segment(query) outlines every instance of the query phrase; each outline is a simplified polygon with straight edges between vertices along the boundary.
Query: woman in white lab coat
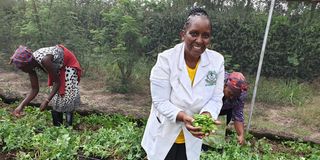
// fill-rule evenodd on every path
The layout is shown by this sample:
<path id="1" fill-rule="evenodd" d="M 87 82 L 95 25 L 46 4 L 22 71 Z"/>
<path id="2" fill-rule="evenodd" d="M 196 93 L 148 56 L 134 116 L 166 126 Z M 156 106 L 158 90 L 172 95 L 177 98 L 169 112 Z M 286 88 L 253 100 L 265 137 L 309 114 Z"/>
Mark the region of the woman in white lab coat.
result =
<path id="1" fill-rule="evenodd" d="M 151 72 L 150 79 L 151 87 L 152 105 L 151 110 L 142 141 L 142 146 L 146 152 L 149 160 L 182 160 L 187 159 L 192 160 L 196 160 L 200 158 L 202 139 L 205 135 L 200 130 L 201 128 L 192 126 L 193 114 L 205 114 L 210 115 L 214 121 L 219 113 L 222 106 L 222 102 L 224 81 L 224 59 L 222 55 L 212 50 L 207 49 L 211 38 L 211 22 L 206 12 L 200 8 L 193 8 L 189 14 L 180 35 L 183 42 L 170 49 L 159 54 L 157 61 Z"/>

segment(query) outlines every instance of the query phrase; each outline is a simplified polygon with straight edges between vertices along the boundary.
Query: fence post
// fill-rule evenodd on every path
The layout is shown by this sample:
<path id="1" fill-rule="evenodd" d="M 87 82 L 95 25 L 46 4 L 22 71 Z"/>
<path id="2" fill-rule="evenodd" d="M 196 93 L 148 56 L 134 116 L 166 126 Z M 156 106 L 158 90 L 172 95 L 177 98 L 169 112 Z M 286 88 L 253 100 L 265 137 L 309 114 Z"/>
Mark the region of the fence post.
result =
<path id="1" fill-rule="evenodd" d="M 272 0 L 271 3 L 268 18 L 267 24 L 266 26 L 264 38 L 261 52 L 259 62 L 256 78 L 253 94 L 250 110 L 249 119 L 247 127 L 246 132 L 249 132 L 250 127 L 251 123 L 252 114 L 254 106 L 256 95 L 258 84 L 261 72 L 262 65 L 265 52 L 266 45 L 267 43 L 267 39 L 269 31 L 271 21 L 274 7 L 275 1 L 276 0 Z"/>

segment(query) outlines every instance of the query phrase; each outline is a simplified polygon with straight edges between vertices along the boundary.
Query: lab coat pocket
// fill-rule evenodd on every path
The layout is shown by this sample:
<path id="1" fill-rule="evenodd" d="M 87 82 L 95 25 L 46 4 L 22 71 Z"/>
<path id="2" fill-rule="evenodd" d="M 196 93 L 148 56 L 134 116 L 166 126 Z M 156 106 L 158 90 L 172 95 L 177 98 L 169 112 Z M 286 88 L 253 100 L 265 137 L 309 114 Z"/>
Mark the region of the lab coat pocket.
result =
<path id="1" fill-rule="evenodd" d="M 159 136 L 161 136 L 162 131 L 161 129 L 163 125 L 163 122 L 162 124 L 161 119 L 154 114 L 153 114 L 151 119 L 149 120 L 151 120 L 150 127 L 150 134 L 152 138 L 153 139 L 154 139 Z"/>

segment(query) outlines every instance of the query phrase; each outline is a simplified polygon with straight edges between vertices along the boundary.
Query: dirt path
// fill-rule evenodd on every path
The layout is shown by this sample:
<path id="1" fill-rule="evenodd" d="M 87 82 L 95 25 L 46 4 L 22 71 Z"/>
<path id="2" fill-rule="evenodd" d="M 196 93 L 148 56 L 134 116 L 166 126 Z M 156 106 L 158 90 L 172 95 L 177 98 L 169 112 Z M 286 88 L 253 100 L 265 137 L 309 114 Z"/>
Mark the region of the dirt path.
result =
<path id="1" fill-rule="evenodd" d="M 320 103 L 320 96 L 313 97 L 312 102 L 302 107 L 282 106 L 275 106 L 259 103 L 256 104 L 254 109 L 252 121 L 251 130 L 263 136 L 269 136 L 278 135 L 282 138 L 286 137 L 288 140 L 295 139 L 299 139 L 305 141 L 309 141 L 314 142 L 320 144 L 320 128 L 316 127 L 319 126 L 320 122 L 312 120 L 304 121 L 309 118 L 308 115 L 314 117 L 320 113 L 319 111 L 313 115 L 307 112 L 314 112 Z M 249 114 L 249 107 L 246 107 L 244 111 L 245 113 Z M 246 106 L 250 106 L 250 104 L 246 104 Z"/>
<path id="2" fill-rule="evenodd" d="M 103 83 L 83 78 L 80 84 L 80 91 L 82 104 L 78 110 L 81 112 L 85 111 L 92 112 L 102 112 L 108 114 L 117 114 L 115 113 L 131 116 L 138 118 L 147 117 L 150 108 L 149 104 L 150 100 L 150 95 L 132 94 L 128 95 L 122 94 L 113 94 L 106 91 Z M 26 96 L 29 91 L 29 83 L 28 75 L 24 73 L 20 72 L 7 72 L 0 68 L 0 94 L 10 99 L 22 99 Z M 40 83 L 40 90 L 38 96 L 30 103 L 36 104 L 40 104 L 45 98 L 49 90 L 47 86 L 45 81 Z"/>

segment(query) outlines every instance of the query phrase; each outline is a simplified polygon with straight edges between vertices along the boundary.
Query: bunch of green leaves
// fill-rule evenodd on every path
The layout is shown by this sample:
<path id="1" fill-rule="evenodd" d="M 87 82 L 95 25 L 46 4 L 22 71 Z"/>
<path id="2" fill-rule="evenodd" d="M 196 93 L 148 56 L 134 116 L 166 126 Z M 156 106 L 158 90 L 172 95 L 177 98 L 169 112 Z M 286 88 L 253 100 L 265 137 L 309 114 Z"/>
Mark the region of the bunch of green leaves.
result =
<path id="1" fill-rule="evenodd" d="M 196 114 L 192 117 L 194 117 L 194 121 L 192 123 L 193 126 L 197 127 L 201 127 L 201 131 L 206 134 L 209 134 L 214 131 L 218 129 L 217 128 L 216 125 L 215 125 L 213 120 L 207 115 L 201 114 Z"/>

